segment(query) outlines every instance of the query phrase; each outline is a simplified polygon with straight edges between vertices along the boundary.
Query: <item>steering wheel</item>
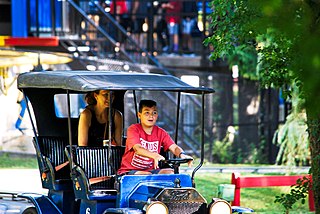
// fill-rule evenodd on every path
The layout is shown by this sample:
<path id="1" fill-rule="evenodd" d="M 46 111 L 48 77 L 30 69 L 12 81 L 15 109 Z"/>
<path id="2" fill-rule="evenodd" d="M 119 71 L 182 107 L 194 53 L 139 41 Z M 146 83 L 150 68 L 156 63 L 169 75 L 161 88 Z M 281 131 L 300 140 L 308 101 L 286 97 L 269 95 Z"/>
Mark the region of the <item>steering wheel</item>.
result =
<path id="1" fill-rule="evenodd" d="M 180 164 L 187 163 L 189 163 L 187 162 L 194 160 L 191 158 L 173 158 L 175 159 L 159 160 L 159 168 L 170 168 L 174 169 L 174 173 L 177 174 L 179 174 L 179 168 Z"/>
<path id="2" fill-rule="evenodd" d="M 194 160 L 191 158 L 185 158 L 187 159 L 181 158 L 172 158 L 174 159 L 160 160 L 159 163 L 163 162 L 161 163 L 166 164 L 172 165 L 176 164 L 180 164 L 178 165 L 185 163 L 189 163 L 187 162 Z"/>

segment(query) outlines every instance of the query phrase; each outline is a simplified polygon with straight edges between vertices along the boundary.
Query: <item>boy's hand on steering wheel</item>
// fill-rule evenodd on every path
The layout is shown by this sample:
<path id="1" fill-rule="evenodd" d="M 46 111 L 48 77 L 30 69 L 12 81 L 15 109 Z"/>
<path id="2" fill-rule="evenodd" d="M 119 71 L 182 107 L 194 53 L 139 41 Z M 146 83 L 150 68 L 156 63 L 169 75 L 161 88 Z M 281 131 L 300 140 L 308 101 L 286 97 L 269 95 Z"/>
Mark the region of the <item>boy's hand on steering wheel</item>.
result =
<path id="1" fill-rule="evenodd" d="M 156 157 L 154 157 L 154 169 L 158 169 L 159 168 L 158 164 L 160 160 L 165 160 L 165 158 L 159 154 L 158 153 Z"/>
<path id="2" fill-rule="evenodd" d="M 192 160 L 189 161 L 188 163 L 188 167 L 192 167 L 193 162 L 193 158 L 193 157 L 190 156 L 185 154 L 181 154 L 180 157 L 181 159 L 192 159 Z"/>

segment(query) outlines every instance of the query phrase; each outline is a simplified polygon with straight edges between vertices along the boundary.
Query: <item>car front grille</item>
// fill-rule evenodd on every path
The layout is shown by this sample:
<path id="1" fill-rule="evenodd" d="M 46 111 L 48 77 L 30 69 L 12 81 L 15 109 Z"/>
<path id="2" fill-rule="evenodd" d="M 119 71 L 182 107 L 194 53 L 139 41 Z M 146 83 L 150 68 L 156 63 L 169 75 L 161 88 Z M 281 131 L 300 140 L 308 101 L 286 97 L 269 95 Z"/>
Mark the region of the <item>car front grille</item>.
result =
<path id="1" fill-rule="evenodd" d="M 164 203 L 167 205 L 170 214 L 202 214 L 206 213 L 206 205 L 205 203 L 197 202 L 170 202 L 168 203 Z"/>
<path id="2" fill-rule="evenodd" d="M 206 213 L 206 209 L 207 203 L 206 201 L 196 189 L 192 188 L 164 188 L 155 198 L 155 199 L 164 203 L 165 203 L 169 210 L 169 214 L 201 214 Z"/>

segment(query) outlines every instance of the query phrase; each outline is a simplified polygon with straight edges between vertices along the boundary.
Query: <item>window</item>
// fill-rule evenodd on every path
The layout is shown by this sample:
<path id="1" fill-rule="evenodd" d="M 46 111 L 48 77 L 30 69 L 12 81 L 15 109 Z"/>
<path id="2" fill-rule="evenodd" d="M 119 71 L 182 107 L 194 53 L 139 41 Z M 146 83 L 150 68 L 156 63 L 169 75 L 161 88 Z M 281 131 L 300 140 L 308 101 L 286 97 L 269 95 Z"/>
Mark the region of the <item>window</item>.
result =
<path id="1" fill-rule="evenodd" d="M 86 104 L 85 100 L 84 99 L 85 94 L 70 94 L 70 108 L 71 118 L 78 118 L 80 113 L 85 108 Z M 67 98 L 67 94 L 57 94 L 54 96 L 54 100 L 55 112 L 56 116 L 60 118 L 64 118 L 68 117 L 68 111 Z"/>

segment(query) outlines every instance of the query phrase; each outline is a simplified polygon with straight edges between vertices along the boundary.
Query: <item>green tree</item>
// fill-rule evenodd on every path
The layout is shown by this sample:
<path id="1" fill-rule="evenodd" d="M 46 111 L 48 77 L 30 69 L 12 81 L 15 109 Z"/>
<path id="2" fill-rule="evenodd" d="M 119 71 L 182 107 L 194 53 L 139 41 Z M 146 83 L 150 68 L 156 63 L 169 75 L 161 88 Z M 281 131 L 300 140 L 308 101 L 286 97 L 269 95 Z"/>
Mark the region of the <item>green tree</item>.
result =
<path id="1" fill-rule="evenodd" d="M 204 40 L 206 45 L 211 45 L 214 50 L 210 56 L 212 60 L 219 58 L 224 58 L 233 64 L 238 64 L 240 68 L 240 72 L 245 76 L 256 76 L 263 86 L 281 88 L 287 98 L 290 98 L 290 94 L 293 88 L 299 91 L 300 96 L 307 114 L 307 123 L 309 136 L 311 155 L 311 172 L 313 181 L 314 197 L 316 213 L 320 213 L 320 112 L 320 108 L 317 106 L 320 92 L 320 0 L 294 0 L 290 1 L 278 0 L 259 1 L 253 0 L 212 0 L 213 12 L 211 16 L 211 26 L 213 30 L 213 35 Z M 258 60 L 247 60 L 254 58 Z"/>

